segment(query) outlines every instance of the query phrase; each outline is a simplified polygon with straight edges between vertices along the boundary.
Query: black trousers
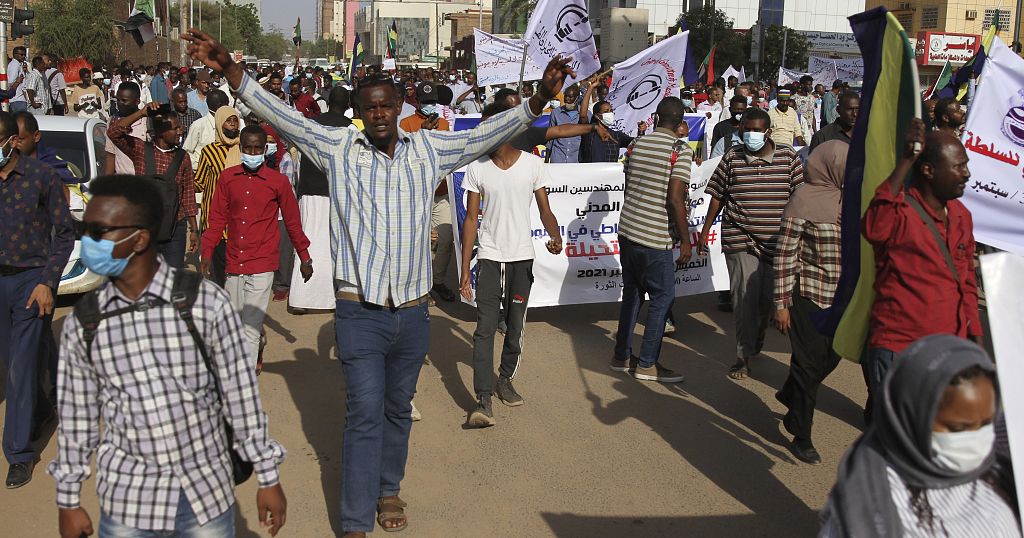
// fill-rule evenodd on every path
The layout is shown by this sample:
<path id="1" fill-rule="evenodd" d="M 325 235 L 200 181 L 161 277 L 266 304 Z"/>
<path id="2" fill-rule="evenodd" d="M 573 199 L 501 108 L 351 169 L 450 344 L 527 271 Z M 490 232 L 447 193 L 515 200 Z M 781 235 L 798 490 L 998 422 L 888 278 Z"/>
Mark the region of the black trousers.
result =
<path id="1" fill-rule="evenodd" d="M 473 365 L 474 369 L 474 391 L 478 397 L 492 394 L 495 386 L 494 363 L 494 337 L 500 319 L 504 320 L 507 325 L 499 370 L 501 377 L 514 378 L 521 360 L 523 337 L 529 296 L 534 279 L 532 270 L 533 260 L 503 263 L 489 260 L 478 260 L 476 299 L 478 310 L 477 326 L 474 335 Z"/>
<path id="2" fill-rule="evenodd" d="M 226 282 L 226 240 L 221 239 L 216 246 L 214 250 L 213 257 L 211 261 L 211 275 L 212 279 L 215 283 L 223 288 Z"/>
<path id="3" fill-rule="evenodd" d="M 288 291 L 290 288 L 290 281 L 292 276 L 294 256 L 295 252 L 283 220 L 279 220 L 278 223 L 280 239 L 279 242 L 279 268 L 274 272 L 273 291 Z"/>
<path id="4" fill-rule="evenodd" d="M 783 423 L 788 432 L 798 439 L 810 441 L 817 392 L 822 382 L 839 364 L 840 358 L 832 348 L 832 338 L 821 334 L 815 328 L 811 320 L 811 316 L 822 310 L 814 303 L 800 295 L 797 288 L 794 292 L 794 303 L 790 311 L 791 325 L 789 333 L 792 350 L 791 364 L 788 377 L 779 395 L 780 401 L 789 408 L 784 418 Z"/>

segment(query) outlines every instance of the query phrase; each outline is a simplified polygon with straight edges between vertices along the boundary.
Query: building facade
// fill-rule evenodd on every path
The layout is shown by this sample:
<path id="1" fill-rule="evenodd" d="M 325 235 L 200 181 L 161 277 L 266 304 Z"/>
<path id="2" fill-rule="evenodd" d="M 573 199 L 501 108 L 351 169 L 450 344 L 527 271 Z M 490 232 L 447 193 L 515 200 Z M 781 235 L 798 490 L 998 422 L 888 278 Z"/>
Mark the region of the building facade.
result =
<path id="1" fill-rule="evenodd" d="M 904 27 L 908 35 L 915 36 L 920 32 L 932 32 L 981 35 L 996 20 L 996 12 L 998 7 L 998 29 L 1003 39 L 1008 43 L 1012 42 L 1013 28 L 1017 21 L 1014 12 L 1015 3 L 1001 0 L 867 0 L 868 8 L 884 6 L 891 11 Z"/>
<path id="2" fill-rule="evenodd" d="M 394 21 L 399 32 L 398 51 L 399 61 L 427 56 L 447 57 L 452 43 L 453 20 L 450 15 L 472 11 L 479 18 L 481 4 L 485 12 L 492 7 L 491 0 L 409 1 L 385 0 L 375 0 L 368 3 L 364 1 L 354 17 L 354 28 L 359 34 L 368 57 L 381 56 L 385 53 L 387 30 Z"/>

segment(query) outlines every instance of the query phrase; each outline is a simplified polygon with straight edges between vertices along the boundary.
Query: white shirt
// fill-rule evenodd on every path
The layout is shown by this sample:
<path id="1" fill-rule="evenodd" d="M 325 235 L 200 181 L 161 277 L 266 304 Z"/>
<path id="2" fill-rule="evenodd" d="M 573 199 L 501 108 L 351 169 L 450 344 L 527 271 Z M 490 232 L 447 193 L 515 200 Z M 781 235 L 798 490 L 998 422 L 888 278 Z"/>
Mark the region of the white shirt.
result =
<path id="1" fill-rule="evenodd" d="M 12 58 L 8 65 L 6 73 L 8 81 L 11 82 L 15 81 L 18 77 L 23 75 L 22 63 Z M 11 102 L 25 102 L 26 98 L 23 91 L 19 91 L 15 97 L 11 99 Z"/>
<path id="2" fill-rule="evenodd" d="M 500 169 L 486 156 L 470 164 L 465 175 L 463 186 L 467 191 L 479 193 L 482 198 L 482 220 L 478 232 L 479 249 L 477 258 L 500 262 L 531 260 L 535 258 L 530 210 L 535 197 L 535 191 L 548 185 L 548 176 L 541 158 L 529 153 L 521 152 L 514 164 L 507 170 Z"/>
<path id="3" fill-rule="evenodd" d="M 46 80 L 50 81 L 49 86 L 52 103 L 61 104 L 66 104 L 67 98 L 66 89 L 67 87 L 63 73 L 55 68 L 48 68 L 45 73 Z M 50 80 L 51 74 L 53 77 L 51 82 Z"/>
<path id="4" fill-rule="evenodd" d="M 124 154 L 108 137 L 105 146 L 106 153 L 113 154 L 115 158 L 115 174 L 136 175 L 134 163 L 131 158 Z M 131 127 L 130 135 L 145 141 L 149 140 L 146 117 L 135 122 Z"/>
<path id="5" fill-rule="evenodd" d="M 38 70 L 32 69 L 25 75 L 25 79 L 20 87 L 21 89 L 20 94 L 26 95 L 24 100 L 28 102 L 26 91 L 29 90 L 34 90 L 34 102 L 42 104 L 40 108 L 33 108 L 30 101 L 28 112 L 37 115 L 45 115 L 51 108 L 51 96 L 44 77 Z"/>

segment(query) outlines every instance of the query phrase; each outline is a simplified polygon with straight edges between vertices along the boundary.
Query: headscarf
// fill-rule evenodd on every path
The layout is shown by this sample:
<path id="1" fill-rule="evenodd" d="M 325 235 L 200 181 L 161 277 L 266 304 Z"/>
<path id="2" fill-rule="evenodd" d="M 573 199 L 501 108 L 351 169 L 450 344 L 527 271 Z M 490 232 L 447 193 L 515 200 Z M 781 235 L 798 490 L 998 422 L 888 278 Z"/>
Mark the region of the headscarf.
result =
<path id="1" fill-rule="evenodd" d="M 972 342 L 950 335 L 934 335 L 921 338 L 897 356 L 883 383 L 880 397 L 876 403 L 873 423 L 848 451 L 839 467 L 837 482 L 832 490 L 827 517 L 836 517 L 840 524 L 840 536 L 890 538 L 903 536 L 900 519 L 890 491 L 887 468 L 891 466 L 908 486 L 927 489 L 946 488 L 974 481 L 989 471 L 995 460 L 994 451 L 977 470 L 961 474 L 938 465 L 931 456 L 932 429 L 941 399 L 950 382 L 958 373 L 976 366 L 989 373 L 995 372 L 992 361 L 981 348 Z"/>
<path id="2" fill-rule="evenodd" d="M 221 106 L 216 112 L 214 117 L 216 129 L 217 141 L 229 148 L 225 158 L 224 165 L 225 169 L 241 164 L 241 153 L 239 143 L 239 136 L 229 139 L 224 134 L 223 124 L 232 116 L 241 119 L 241 116 L 237 110 L 228 106 Z"/>
<path id="3" fill-rule="evenodd" d="M 838 140 L 832 140 L 817 146 L 808 159 L 804 169 L 804 181 L 793 193 L 783 213 L 783 218 L 797 218 L 816 223 L 838 224 L 841 206 L 841 198 L 849 144 Z"/>

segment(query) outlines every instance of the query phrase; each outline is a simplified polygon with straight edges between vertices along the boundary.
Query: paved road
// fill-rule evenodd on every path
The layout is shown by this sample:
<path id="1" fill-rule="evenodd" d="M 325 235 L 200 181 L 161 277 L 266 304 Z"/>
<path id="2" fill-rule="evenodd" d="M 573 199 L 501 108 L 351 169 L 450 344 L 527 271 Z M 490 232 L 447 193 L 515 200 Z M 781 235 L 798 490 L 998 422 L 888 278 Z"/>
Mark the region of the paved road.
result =
<path id="1" fill-rule="evenodd" d="M 447 304 L 432 309 L 432 349 L 422 373 L 416 401 L 425 418 L 413 427 L 409 463 L 402 496 L 409 504 L 410 527 L 401 535 L 427 537 L 812 536 L 842 453 L 858 434 L 865 392 L 859 368 L 844 361 L 820 391 L 815 440 L 825 462 L 817 466 L 802 464 L 788 453 L 779 421 L 783 408 L 772 396 L 786 378 L 789 341 L 772 330 L 766 345 L 766 356 L 753 362 L 753 378 L 735 383 L 724 374 L 733 360 L 732 315 L 716 312 L 713 294 L 677 300 L 678 333 L 664 342 L 663 362 L 688 376 L 679 386 L 640 382 L 607 369 L 616 328 L 617 304 L 604 304 L 532 310 L 527 328 L 524 361 L 515 384 L 527 405 L 512 409 L 495 402 L 496 427 L 485 430 L 463 430 L 464 416 L 473 403 L 471 353 L 475 311 L 465 305 Z M 290 505 L 283 537 L 329 537 L 339 528 L 339 471 L 344 402 L 341 369 L 333 354 L 333 330 L 331 314 L 289 315 L 281 303 L 273 303 L 269 311 L 267 361 L 260 383 L 273 434 L 290 451 L 281 473 Z M 6 537 L 56 536 L 53 481 L 39 466 L 31 483 L 17 491 L 0 490 Z M 240 536 L 264 535 L 256 522 L 254 480 L 238 488 Z M 84 504 L 98 523 L 93 481 L 84 486 Z M 42 454 L 44 464 L 55 456 L 55 440 L 51 439 Z"/>

